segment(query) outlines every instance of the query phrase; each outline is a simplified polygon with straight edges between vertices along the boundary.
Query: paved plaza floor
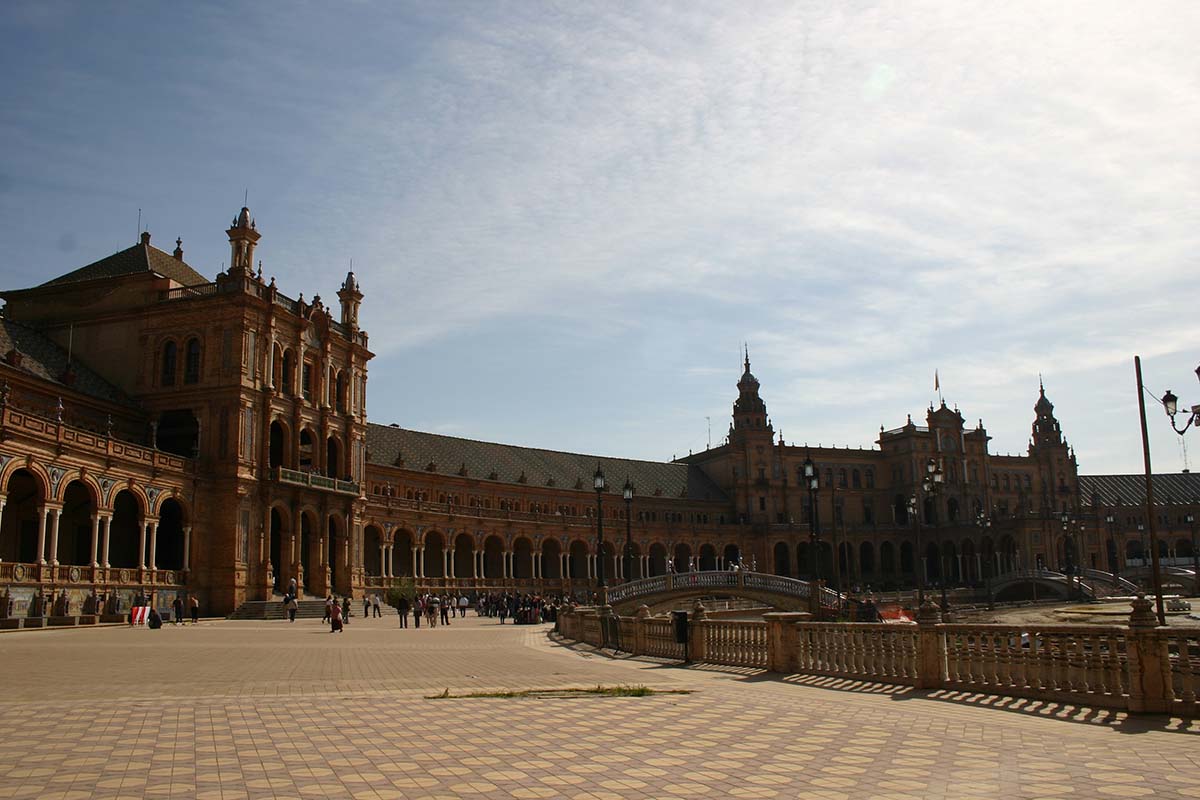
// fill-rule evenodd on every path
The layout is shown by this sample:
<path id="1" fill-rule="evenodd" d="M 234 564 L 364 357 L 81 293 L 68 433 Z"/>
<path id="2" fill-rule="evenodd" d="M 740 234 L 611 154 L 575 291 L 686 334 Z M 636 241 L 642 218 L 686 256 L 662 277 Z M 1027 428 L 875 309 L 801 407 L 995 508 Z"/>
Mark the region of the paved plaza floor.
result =
<path id="1" fill-rule="evenodd" d="M 751 671 L 606 657 L 589 648 L 556 644 L 545 626 L 514 627 L 471 616 L 447 628 L 398 630 L 395 619 L 353 620 L 344 634 L 331 635 L 320 622 L 203 622 L 195 628 L 66 630 L 0 634 L 0 798 L 318 798 L 901 798 L 1200 797 L 1200 724 L 990 698 L 975 698 Z M 686 689 L 693 693 L 630 697 L 425 699 L 439 692 L 593 686 L 598 683 Z"/>

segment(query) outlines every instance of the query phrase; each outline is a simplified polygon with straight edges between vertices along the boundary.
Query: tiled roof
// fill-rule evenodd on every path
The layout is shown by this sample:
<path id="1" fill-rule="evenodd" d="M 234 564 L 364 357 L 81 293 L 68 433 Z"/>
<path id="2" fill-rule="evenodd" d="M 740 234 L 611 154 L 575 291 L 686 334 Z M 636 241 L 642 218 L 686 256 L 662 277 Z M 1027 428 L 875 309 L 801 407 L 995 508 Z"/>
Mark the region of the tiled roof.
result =
<path id="1" fill-rule="evenodd" d="M 182 261 L 152 246 L 147 243 L 141 243 L 49 281 L 41 286 L 52 286 L 146 272 L 159 274 L 185 286 L 194 286 L 209 283 L 207 279 Z"/>
<path id="2" fill-rule="evenodd" d="M 465 465 L 467 477 L 535 487 L 548 487 L 553 480 L 553 488 L 592 490 L 592 478 L 598 462 L 605 473 L 609 490 L 619 496 L 627 476 L 632 481 L 639 497 L 653 496 L 660 489 L 662 497 L 698 500 L 727 501 L 724 493 L 697 467 L 682 463 L 656 462 L 594 456 L 485 442 L 441 435 L 370 423 L 366 432 L 370 463 L 395 466 L 401 457 L 405 469 L 426 470 L 430 464 L 436 465 L 435 473 L 456 476 Z"/>
<path id="3" fill-rule="evenodd" d="M 68 361 L 67 352 L 53 341 L 36 330 L 7 319 L 0 317 L 0 358 L 15 348 L 22 356 L 20 367 L 6 364 L 8 369 L 16 369 L 58 386 L 68 387 L 62 380 Z M 140 408 L 137 403 L 105 379 L 75 358 L 70 365 L 75 377 L 70 389 L 107 402 L 134 408 Z"/>
<path id="4" fill-rule="evenodd" d="M 1080 497 L 1085 505 L 1092 505 L 1094 495 L 1098 495 L 1101 506 L 1126 505 L 1144 505 L 1146 496 L 1144 475 L 1079 475 Z M 1200 497 L 1200 474 L 1190 473 L 1155 474 L 1153 478 L 1154 493 L 1156 504 L 1177 503 L 1196 503 Z"/>

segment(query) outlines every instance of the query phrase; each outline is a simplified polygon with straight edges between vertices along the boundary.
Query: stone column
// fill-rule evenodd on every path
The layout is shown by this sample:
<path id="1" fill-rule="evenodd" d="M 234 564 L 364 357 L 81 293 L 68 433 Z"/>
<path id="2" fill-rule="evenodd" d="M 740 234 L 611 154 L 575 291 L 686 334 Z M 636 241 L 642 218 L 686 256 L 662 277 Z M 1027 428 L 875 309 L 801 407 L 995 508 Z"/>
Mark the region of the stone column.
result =
<path id="1" fill-rule="evenodd" d="M 156 556 L 157 522 L 151 522 L 147 525 L 149 542 L 149 569 L 157 569 L 156 560 Z"/>
<path id="2" fill-rule="evenodd" d="M 443 578 L 451 577 L 450 563 L 451 559 L 449 557 L 450 550 L 444 546 L 442 550 L 443 568 Z"/>
<path id="3" fill-rule="evenodd" d="M 387 577 L 386 545 L 382 544 L 379 545 L 380 567 L 380 577 Z"/>
<path id="4" fill-rule="evenodd" d="M 46 535 L 47 517 L 48 511 L 45 506 L 39 506 L 38 511 L 38 532 L 37 555 L 38 563 L 44 565 L 47 563 L 45 555 L 46 545 Z"/>
<path id="5" fill-rule="evenodd" d="M 767 624 L 768 654 L 767 668 L 774 672 L 790 674 L 797 670 L 797 634 L 795 623 L 812 618 L 810 613 L 803 612 L 770 612 L 762 615 Z"/>
<path id="6" fill-rule="evenodd" d="M 477 579 L 481 577 L 480 564 L 480 551 L 476 549 L 471 552 L 473 552 L 472 572 L 473 572 L 471 577 Z"/>
<path id="7" fill-rule="evenodd" d="M 419 556 L 419 549 L 415 544 L 412 548 L 412 558 L 414 578 L 418 578 L 421 577 L 421 572 Z"/>
<path id="8" fill-rule="evenodd" d="M 56 566 L 59 564 L 58 553 L 59 529 L 59 522 L 61 513 L 61 509 L 55 509 L 53 508 L 49 510 L 50 522 L 50 547 L 49 558 L 51 565 Z"/>
<path id="9" fill-rule="evenodd" d="M 138 553 L 138 567 L 143 570 L 146 566 L 146 532 L 147 524 L 143 521 L 139 519 L 138 530 L 139 528 Z"/>
<path id="10" fill-rule="evenodd" d="M 454 550 L 448 547 L 444 549 L 444 558 L 445 566 L 444 573 L 445 577 L 450 578 L 456 577 L 454 573 Z"/>
<path id="11" fill-rule="evenodd" d="M 98 562 L 97 558 L 98 554 L 100 518 L 98 514 L 94 514 L 91 518 L 90 566 L 94 568 L 98 566 Z"/>
<path id="12" fill-rule="evenodd" d="M 103 565 L 106 569 L 111 567 L 109 558 L 111 525 L 112 519 L 111 515 L 103 517 L 102 557 L 102 561 Z"/>
<path id="13" fill-rule="evenodd" d="M 184 571 L 190 570 L 190 558 L 191 536 L 192 528 L 190 525 L 183 528 L 184 538 L 184 546 L 182 567 Z M 249 536 L 249 530 L 246 535 Z"/>

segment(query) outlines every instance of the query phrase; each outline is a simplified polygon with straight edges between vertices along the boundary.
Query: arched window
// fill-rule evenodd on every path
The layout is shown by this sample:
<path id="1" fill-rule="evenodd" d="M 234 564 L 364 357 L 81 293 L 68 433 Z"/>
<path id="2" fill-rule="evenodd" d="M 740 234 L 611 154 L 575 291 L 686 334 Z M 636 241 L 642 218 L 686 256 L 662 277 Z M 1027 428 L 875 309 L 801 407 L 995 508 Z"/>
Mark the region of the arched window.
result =
<path id="1" fill-rule="evenodd" d="M 851 474 L 852 488 L 856 489 L 861 488 L 861 478 L 860 473 L 858 469 L 854 469 Z"/>
<path id="2" fill-rule="evenodd" d="M 163 346 L 161 366 L 161 380 L 160 382 L 162 386 L 173 386 L 175 383 L 175 377 L 177 366 L 177 344 L 172 340 L 168 340 Z"/>
<path id="3" fill-rule="evenodd" d="M 194 337 L 188 340 L 186 347 L 184 381 L 185 384 L 195 384 L 199 382 L 201 371 L 201 344 L 198 338 Z"/>
<path id="4" fill-rule="evenodd" d="M 865 478 L 866 488 L 871 489 L 875 489 L 875 482 L 873 469 L 868 468 L 865 473 Z"/>

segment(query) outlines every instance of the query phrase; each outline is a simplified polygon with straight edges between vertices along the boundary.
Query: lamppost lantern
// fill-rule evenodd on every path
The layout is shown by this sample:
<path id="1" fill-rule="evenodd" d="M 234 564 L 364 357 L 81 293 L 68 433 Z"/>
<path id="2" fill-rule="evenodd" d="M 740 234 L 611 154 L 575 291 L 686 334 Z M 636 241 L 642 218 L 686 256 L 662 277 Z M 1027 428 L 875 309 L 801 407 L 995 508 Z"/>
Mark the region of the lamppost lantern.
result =
<path id="1" fill-rule="evenodd" d="M 1190 525 L 1194 522 L 1194 518 L 1193 514 L 1189 512 L 1189 513 L 1185 514 L 1184 518 L 1184 522 Z"/>
<path id="2" fill-rule="evenodd" d="M 626 502 L 631 502 L 634 495 L 634 487 L 628 478 L 623 486 L 623 497 Z"/>
<path id="3" fill-rule="evenodd" d="M 604 473 L 598 463 L 597 469 L 594 475 L 594 489 L 598 492 L 603 492 L 606 486 Z"/>
<path id="4" fill-rule="evenodd" d="M 1168 416 L 1173 417 L 1178 413 L 1178 398 L 1169 388 L 1161 399 L 1161 401 Z"/>
<path id="5" fill-rule="evenodd" d="M 935 474 L 937 470 L 937 461 L 932 457 L 928 459 L 926 467 L 927 472 L 931 475 Z"/>
<path id="6" fill-rule="evenodd" d="M 812 462 L 811 458 L 806 456 L 805 460 L 803 463 L 803 474 L 806 479 L 813 479 L 816 475 L 814 463 Z"/>
<path id="7" fill-rule="evenodd" d="M 1115 523 L 1115 518 L 1111 513 L 1105 516 L 1105 520 L 1107 524 L 1111 525 Z"/>
<path id="8" fill-rule="evenodd" d="M 633 579 L 633 562 L 634 564 L 632 537 L 631 534 L 632 502 L 634 495 L 634 487 L 628 476 L 622 490 L 626 508 L 627 536 L 625 546 L 625 580 L 629 581 Z"/>
<path id="9" fill-rule="evenodd" d="M 1193 405 L 1190 410 L 1184 409 L 1185 421 L 1181 428 L 1176 423 L 1176 416 L 1180 411 L 1178 398 L 1169 388 L 1160 400 L 1165 412 L 1170 419 L 1171 426 L 1178 434 L 1183 435 L 1193 425 L 1200 427 L 1200 405 Z M 1200 367 L 1197 367 L 1196 372 L 1198 379 L 1200 379 Z"/>
<path id="10" fill-rule="evenodd" d="M 606 486 L 604 474 L 598 462 L 594 478 L 594 486 L 597 497 L 597 572 L 598 586 L 601 591 L 601 604 L 607 603 L 604 591 L 606 587 L 605 570 L 605 555 L 604 551 L 602 497 Z"/>

